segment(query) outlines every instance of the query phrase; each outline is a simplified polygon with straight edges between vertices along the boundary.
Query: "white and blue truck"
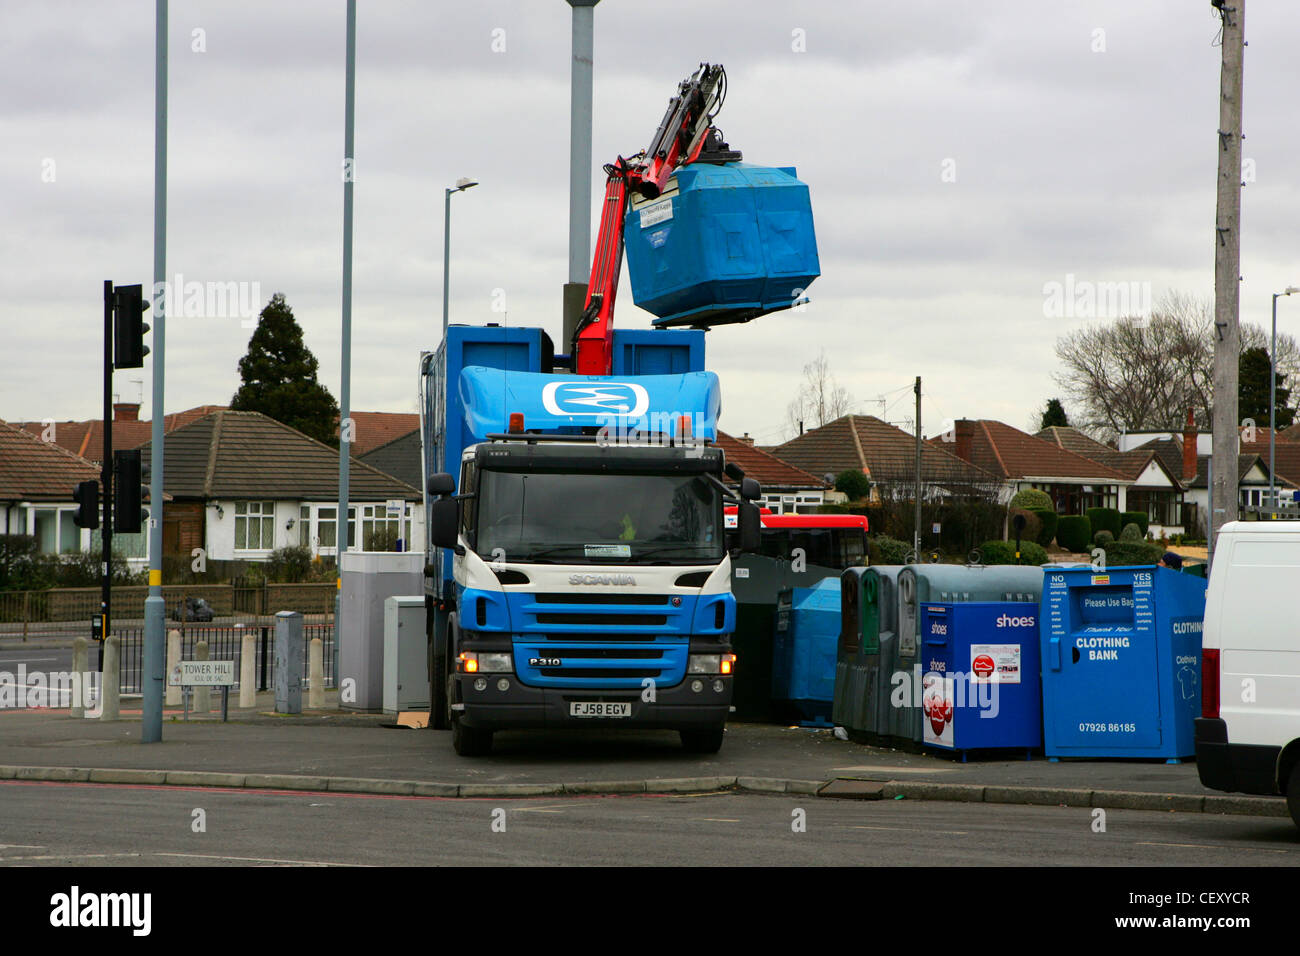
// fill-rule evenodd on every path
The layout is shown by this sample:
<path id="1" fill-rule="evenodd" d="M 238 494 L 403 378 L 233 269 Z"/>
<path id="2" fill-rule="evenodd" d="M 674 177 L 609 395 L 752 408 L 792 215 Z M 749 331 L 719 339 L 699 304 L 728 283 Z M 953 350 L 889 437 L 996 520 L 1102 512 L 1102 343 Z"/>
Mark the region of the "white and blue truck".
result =
<path id="1" fill-rule="evenodd" d="M 421 374 L 428 538 L 426 571 L 432 727 L 450 727 L 456 753 L 469 756 L 487 753 L 496 730 L 602 725 L 678 730 L 687 751 L 714 752 L 720 747 L 731 703 L 736 607 L 731 591 L 730 547 L 758 548 L 758 484 L 731 467 L 742 501 L 723 482 L 729 471 L 721 450 L 713 445 L 719 402 L 718 379 L 703 367 L 703 332 L 681 330 L 614 334 L 615 354 L 627 357 L 609 376 L 580 376 L 554 369 L 550 339 L 541 329 L 452 326 L 440 350 L 423 356 Z M 723 505 L 739 503 L 742 527 L 728 535 Z"/>

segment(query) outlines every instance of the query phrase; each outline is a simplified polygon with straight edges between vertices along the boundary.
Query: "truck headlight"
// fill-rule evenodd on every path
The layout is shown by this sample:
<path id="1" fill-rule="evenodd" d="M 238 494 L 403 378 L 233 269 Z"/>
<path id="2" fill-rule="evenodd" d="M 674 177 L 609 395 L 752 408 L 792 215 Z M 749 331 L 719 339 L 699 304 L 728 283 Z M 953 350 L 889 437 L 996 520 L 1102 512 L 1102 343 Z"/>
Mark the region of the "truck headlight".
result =
<path id="1" fill-rule="evenodd" d="M 688 663 L 688 674 L 695 674 L 728 676 L 733 674 L 736 658 L 736 654 L 729 653 L 725 654 L 694 654 L 689 656 Z"/>
<path id="2" fill-rule="evenodd" d="M 457 656 L 457 670 L 462 673 L 513 673 L 513 665 L 512 654 L 508 652 L 491 653 L 463 652 Z"/>

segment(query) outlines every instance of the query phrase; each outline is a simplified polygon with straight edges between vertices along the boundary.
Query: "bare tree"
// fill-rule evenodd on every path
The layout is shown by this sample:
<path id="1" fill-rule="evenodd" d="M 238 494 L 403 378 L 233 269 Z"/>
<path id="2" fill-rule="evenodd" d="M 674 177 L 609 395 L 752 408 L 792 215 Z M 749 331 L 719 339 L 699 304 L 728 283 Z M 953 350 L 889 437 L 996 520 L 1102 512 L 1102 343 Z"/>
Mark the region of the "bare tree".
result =
<path id="1" fill-rule="evenodd" d="M 1155 306 L 1149 319 L 1131 317 L 1079 329 L 1059 338 L 1055 350 L 1064 368 L 1054 376 L 1073 404 L 1071 421 L 1105 441 L 1124 431 L 1147 430 L 1182 431 L 1187 410 L 1192 408 L 1198 428 L 1205 429 L 1210 425 L 1213 390 L 1214 323 L 1212 302 L 1177 292 L 1167 292 Z M 1300 348 L 1291 336 L 1278 335 L 1278 371 L 1290 375 L 1300 364 Z M 1242 348 L 1268 344 L 1268 333 L 1256 326 L 1242 324 Z"/>
<path id="2" fill-rule="evenodd" d="M 792 437 L 799 435 L 802 427 L 809 429 L 819 427 L 852 412 L 856 403 L 847 390 L 838 384 L 830 370 L 824 348 L 815 359 L 803 367 L 803 378 L 796 396 L 787 406 L 787 433 Z"/>

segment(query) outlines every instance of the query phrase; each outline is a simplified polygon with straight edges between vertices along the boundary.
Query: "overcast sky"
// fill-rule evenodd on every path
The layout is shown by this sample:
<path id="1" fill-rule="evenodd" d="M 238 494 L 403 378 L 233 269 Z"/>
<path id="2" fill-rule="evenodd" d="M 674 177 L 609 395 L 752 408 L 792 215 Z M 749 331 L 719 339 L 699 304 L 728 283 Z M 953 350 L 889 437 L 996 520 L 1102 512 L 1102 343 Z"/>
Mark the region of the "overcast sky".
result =
<path id="1" fill-rule="evenodd" d="M 924 376 L 926 434 L 951 417 L 998 418 L 1023 429 L 1052 394 L 1056 337 L 1097 318 L 1046 317 L 1045 283 L 1133 282 L 1212 296 L 1220 48 L 1210 2 L 729 2 L 604 0 L 596 9 L 593 224 L 603 186 L 600 165 L 644 148 L 678 82 L 705 59 L 726 65 L 731 89 L 718 125 L 749 163 L 795 166 L 811 191 L 822 270 L 804 314 L 781 313 L 708 333 L 709 365 L 723 378 L 723 429 L 777 442 L 804 365 L 822 351 L 861 412 L 908 418 L 912 377 Z M 567 273 L 570 10 L 563 0 L 360 0 L 358 33 L 352 408 L 415 411 L 417 355 L 440 340 L 443 188 L 468 175 L 482 185 L 453 198 L 451 321 L 543 326 L 559 342 L 561 291 Z M 0 7 L 0 329 L 0 419 L 97 418 L 100 411 L 101 281 L 152 282 L 154 4 L 145 0 L 6 0 Z M 176 0 L 171 5 L 168 276 L 260 287 L 256 312 L 275 291 L 286 294 L 331 392 L 339 397 L 345 0 Z M 1300 82 L 1300 4 L 1252 0 L 1246 21 L 1245 156 L 1252 163 L 1243 197 L 1242 320 L 1267 324 L 1271 293 L 1300 281 L 1300 131 L 1294 98 Z M 229 401 L 251 330 L 239 316 L 172 316 L 167 329 L 167 410 Z M 123 402 L 143 392 L 149 417 L 149 364 L 114 379 Z M 633 305 L 625 269 L 616 326 L 645 329 L 652 317 Z M 1281 329 L 1300 332 L 1300 303 L 1282 302 Z M 495 289 L 503 290 L 507 316 L 492 312 Z"/>

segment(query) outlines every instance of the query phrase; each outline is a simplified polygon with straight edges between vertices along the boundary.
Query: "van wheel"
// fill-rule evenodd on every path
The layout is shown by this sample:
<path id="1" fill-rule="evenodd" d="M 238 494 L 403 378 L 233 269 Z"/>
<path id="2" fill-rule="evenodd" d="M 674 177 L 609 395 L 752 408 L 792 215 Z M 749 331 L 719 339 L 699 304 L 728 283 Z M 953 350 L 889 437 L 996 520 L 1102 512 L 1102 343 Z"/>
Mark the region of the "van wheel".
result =
<path id="1" fill-rule="evenodd" d="M 1286 797 L 1288 810 L 1296 826 L 1300 828 L 1300 759 L 1292 767 L 1288 780 Z"/>
<path id="2" fill-rule="evenodd" d="M 679 731 L 680 736 L 683 747 L 688 753 L 707 754 L 713 754 L 719 751 L 722 744 L 725 731 L 724 727 L 702 730 L 683 730 Z"/>
<path id="3" fill-rule="evenodd" d="M 486 756 L 491 753 L 492 746 L 493 732 L 489 730 L 482 730 L 465 727 L 457 716 L 453 715 L 451 722 L 453 748 L 458 755 L 464 757 Z"/>

